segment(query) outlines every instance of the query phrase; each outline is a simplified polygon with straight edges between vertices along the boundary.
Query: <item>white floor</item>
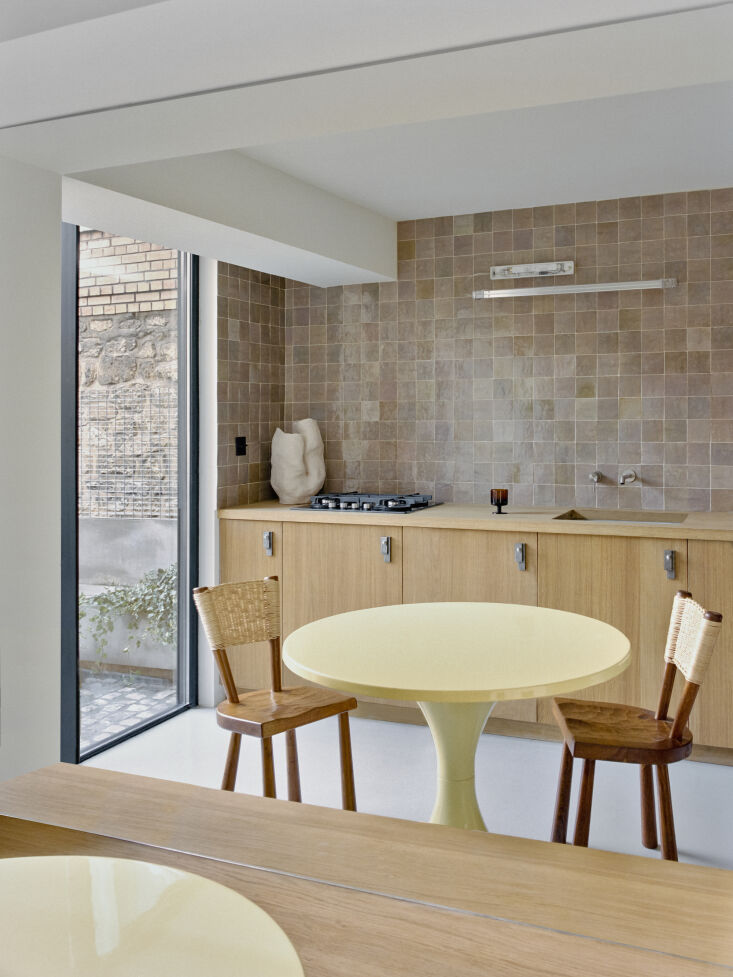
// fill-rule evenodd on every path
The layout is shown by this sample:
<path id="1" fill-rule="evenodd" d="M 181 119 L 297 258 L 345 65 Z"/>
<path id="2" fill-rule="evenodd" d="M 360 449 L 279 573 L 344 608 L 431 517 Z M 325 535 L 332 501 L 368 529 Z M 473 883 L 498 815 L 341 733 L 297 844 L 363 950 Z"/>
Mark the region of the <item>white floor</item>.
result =
<path id="1" fill-rule="evenodd" d="M 351 718 L 358 809 L 365 812 L 420 821 L 429 821 L 434 793 L 435 759 L 430 733 L 426 727 Z M 483 735 L 477 753 L 477 790 L 484 819 L 492 832 L 545 840 L 549 838 L 561 744 Z M 91 766 L 211 787 L 219 787 L 229 735 L 217 727 L 212 709 L 193 709 L 86 762 Z M 733 767 L 684 761 L 673 766 L 670 770 L 680 861 L 733 868 Z M 658 858 L 660 854 L 643 849 L 640 840 L 638 768 L 631 765 L 599 763 L 596 768 L 595 787 L 590 846 Z M 331 807 L 340 806 L 337 720 L 326 720 L 298 731 L 303 801 Z M 262 792 L 258 743 L 244 739 L 236 790 L 256 794 Z M 285 797 L 284 737 L 275 738 L 277 785 Z M 574 812 L 581 766 L 576 762 L 573 804 Z"/>

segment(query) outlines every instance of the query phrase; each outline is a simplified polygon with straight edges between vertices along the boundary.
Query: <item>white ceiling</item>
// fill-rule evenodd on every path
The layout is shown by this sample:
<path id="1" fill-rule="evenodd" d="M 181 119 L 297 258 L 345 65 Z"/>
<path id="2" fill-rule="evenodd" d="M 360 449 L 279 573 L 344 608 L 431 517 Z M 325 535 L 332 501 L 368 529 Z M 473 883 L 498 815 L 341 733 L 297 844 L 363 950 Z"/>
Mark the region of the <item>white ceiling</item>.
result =
<path id="1" fill-rule="evenodd" d="M 398 220 L 685 190 L 703 187 L 721 187 L 733 183 L 733 82 L 581 101 L 325 136 L 245 150 L 247 155 L 365 207 Z"/>
<path id="2" fill-rule="evenodd" d="M 215 181 L 217 155 L 233 149 L 341 198 L 395 219 L 730 184 L 733 180 L 733 3 L 662 0 L 511 0 L 272 0 L 65 0 L 2 0 L 0 19 L 0 154 L 80 178 L 110 168 L 209 154 Z"/>
<path id="3" fill-rule="evenodd" d="M 254 0 L 171 0 L 143 5 L 124 0 L 31 0 L 2 0 L 9 35 L 22 29 L 31 36 L 15 37 L 0 44 L 0 127 L 118 106 L 183 96 L 224 87 L 257 84 L 270 80 L 407 57 L 469 45 L 490 44 L 668 12 L 714 5 L 700 0 L 568 0 L 549 4 L 544 0 L 406 0 Z M 73 22 L 95 7 L 107 16 Z M 51 28 L 38 33 L 44 21 Z"/>
<path id="4" fill-rule="evenodd" d="M 61 27 L 118 13 L 122 11 L 145 6 L 161 2 L 161 0 L 62 0 L 4 0 L 0 6 L 0 41 L 6 41 Z"/>

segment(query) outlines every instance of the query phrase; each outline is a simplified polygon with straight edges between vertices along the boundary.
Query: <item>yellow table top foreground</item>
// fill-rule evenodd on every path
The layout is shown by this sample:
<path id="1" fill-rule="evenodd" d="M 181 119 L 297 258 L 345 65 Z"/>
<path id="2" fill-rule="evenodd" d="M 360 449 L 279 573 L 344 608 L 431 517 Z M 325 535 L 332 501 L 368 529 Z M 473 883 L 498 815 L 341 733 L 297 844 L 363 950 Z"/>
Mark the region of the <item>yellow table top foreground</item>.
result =
<path id="1" fill-rule="evenodd" d="M 617 676 L 630 662 L 629 640 L 618 629 L 592 618 L 558 610 L 521 605 L 493 603 L 445 602 L 388 606 L 345 613 L 309 623 L 289 635 L 284 644 L 284 661 L 294 672 L 321 685 L 363 695 L 434 702 L 476 702 L 518 699 L 569 693 Z"/>
<path id="2" fill-rule="evenodd" d="M 241 977 L 303 977 L 303 969 L 293 946 L 283 931 L 263 909 L 227 886 L 176 868 L 127 858 L 91 857 L 83 854 L 0 858 L 0 939 L 3 977 L 23 977 L 50 971 L 57 977 L 121 977 L 126 974 L 147 977 L 176 973 L 177 977 L 200 977 L 203 973 L 236 974 Z"/>

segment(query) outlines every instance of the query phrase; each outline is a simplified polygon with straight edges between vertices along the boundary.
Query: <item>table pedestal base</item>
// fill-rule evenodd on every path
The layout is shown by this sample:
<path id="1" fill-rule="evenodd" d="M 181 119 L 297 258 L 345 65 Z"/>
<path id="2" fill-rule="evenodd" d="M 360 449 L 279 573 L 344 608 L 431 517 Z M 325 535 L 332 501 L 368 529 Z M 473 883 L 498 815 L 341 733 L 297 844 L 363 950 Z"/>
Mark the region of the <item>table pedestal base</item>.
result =
<path id="1" fill-rule="evenodd" d="M 475 790 L 475 755 L 480 735 L 494 706 L 494 702 L 459 703 L 445 702 L 418 702 L 430 728 L 434 740 L 437 757 L 437 794 L 430 822 L 477 830 L 486 830 L 477 801 Z"/>

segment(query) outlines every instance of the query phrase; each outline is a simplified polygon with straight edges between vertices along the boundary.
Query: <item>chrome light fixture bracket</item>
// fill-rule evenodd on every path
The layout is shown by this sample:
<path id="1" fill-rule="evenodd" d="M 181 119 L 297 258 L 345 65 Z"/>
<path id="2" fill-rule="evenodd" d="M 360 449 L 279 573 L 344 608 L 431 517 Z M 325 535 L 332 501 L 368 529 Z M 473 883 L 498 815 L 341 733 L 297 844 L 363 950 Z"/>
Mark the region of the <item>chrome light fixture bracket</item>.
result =
<path id="1" fill-rule="evenodd" d="M 567 275 L 572 275 L 574 271 L 574 261 L 557 261 L 540 263 L 494 266 L 490 267 L 490 276 L 491 280 L 502 279 L 515 279 Z"/>

